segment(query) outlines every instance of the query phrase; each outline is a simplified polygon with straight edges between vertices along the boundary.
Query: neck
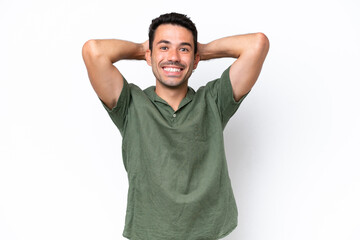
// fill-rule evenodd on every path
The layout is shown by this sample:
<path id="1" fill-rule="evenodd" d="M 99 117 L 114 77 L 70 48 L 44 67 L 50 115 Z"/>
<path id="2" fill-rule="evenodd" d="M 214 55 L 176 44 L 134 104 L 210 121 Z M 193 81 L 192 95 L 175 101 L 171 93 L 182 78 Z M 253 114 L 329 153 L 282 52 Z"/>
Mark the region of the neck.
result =
<path id="1" fill-rule="evenodd" d="M 185 97 L 187 93 L 188 89 L 188 88 L 187 84 L 183 84 L 180 86 L 172 88 L 163 85 L 157 81 L 155 91 L 158 96 L 164 100 L 172 107 L 174 111 L 178 110 L 178 108 L 181 102 Z"/>

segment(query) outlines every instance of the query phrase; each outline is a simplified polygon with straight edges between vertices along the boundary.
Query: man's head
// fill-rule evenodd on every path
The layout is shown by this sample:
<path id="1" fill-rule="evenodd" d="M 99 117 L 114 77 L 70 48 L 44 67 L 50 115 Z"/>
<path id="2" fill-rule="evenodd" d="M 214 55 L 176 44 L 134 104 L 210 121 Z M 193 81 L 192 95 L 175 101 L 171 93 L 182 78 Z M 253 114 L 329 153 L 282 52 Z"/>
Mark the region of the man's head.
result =
<path id="1" fill-rule="evenodd" d="M 157 18 L 153 19 L 151 24 L 149 28 L 149 49 L 152 50 L 155 33 L 158 27 L 163 24 L 168 24 L 181 26 L 187 29 L 191 32 L 193 36 L 194 46 L 194 52 L 196 55 L 197 51 L 197 30 L 195 25 L 190 19 L 190 18 L 183 14 L 176 13 L 172 12 L 173 13 L 169 13 L 161 15 Z"/>
<path id="2" fill-rule="evenodd" d="M 151 66 L 157 81 L 157 85 L 160 84 L 158 87 L 186 89 L 189 78 L 196 67 L 200 59 L 200 57 L 197 51 L 197 32 L 194 24 L 185 15 L 174 13 L 165 14 L 153 20 L 149 32 L 149 49 L 146 53 L 147 64 Z"/>

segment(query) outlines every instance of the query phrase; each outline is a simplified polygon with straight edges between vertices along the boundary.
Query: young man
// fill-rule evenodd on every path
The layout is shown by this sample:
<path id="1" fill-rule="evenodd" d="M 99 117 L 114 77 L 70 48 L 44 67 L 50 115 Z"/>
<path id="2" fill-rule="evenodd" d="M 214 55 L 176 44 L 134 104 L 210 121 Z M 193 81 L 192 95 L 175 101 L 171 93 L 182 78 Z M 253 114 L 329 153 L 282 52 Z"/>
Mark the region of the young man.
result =
<path id="1" fill-rule="evenodd" d="M 219 239 L 230 233 L 237 226 L 237 209 L 232 190 L 226 163 L 223 136 L 223 129 L 230 118 L 235 112 L 258 78 L 269 47 L 268 37 L 261 33 L 225 37 L 206 44 L 197 43 L 197 29 L 189 18 L 182 14 L 172 13 L 162 15 L 152 21 L 149 31 L 149 40 L 141 44 L 120 40 L 90 40 L 83 46 L 83 56 L 91 83 L 101 101 L 123 137 L 123 161 L 128 174 L 129 186 L 126 219 L 123 235 L 131 240 L 208 240 Z M 199 61 L 223 57 L 233 57 L 237 60 L 223 72 L 221 78 L 209 82 L 196 92 L 188 86 L 188 80 Z M 152 68 L 156 81 L 155 86 L 142 90 L 133 84 L 129 84 L 113 63 L 125 59 L 134 59 L 145 60 Z"/>

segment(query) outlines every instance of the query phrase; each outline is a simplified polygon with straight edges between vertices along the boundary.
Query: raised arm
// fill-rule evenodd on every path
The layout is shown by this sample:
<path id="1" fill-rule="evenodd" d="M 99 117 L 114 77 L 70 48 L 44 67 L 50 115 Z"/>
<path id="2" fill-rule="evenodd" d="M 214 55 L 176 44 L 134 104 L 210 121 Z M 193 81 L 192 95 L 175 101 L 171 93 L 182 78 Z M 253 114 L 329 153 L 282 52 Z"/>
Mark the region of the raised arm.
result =
<path id="1" fill-rule="evenodd" d="M 240 35 L 222 38 L 211 42 L 207 44 L 199 44 L 199 54 L 201 60 L 206 60 L 216 58 L 229 57 L 238 58 L 232 65 L 230 69 L 230 79 L 233 90 L 234 99 L 237 101 L 244 95 L 249 92 L 255 83 L 260 73 L 264 61 L 269 49 L 269 42 L 266 36 L 262 33 L 256 33 L 252 34 Z"/>
<path id="2" fill-rule="evenodd" d="M 85 43 L 82 50 L 83 57 L 88 73 L 89 78 L 92 85 L 99 98 L 111 109 L 115 106 L 123 87 L 123 78 L 120 72 L 113 64 L 118 61 L 124 59 L 130 59 L 145 60 L 145 53 L 148 47 L 148 41 L 141 44 L 131 42 L 122 40 L 109 39 L 107 40 L 90 40 Z"/>

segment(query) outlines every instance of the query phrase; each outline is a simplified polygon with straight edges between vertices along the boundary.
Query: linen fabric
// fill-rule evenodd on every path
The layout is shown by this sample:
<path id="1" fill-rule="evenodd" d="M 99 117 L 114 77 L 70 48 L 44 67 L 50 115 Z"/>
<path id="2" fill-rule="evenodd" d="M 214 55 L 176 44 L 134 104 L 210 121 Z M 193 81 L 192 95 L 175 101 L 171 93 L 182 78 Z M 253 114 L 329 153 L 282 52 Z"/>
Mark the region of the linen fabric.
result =
<path id="1" fill-rule="evenodd" d="M 167 103 L 156 94 L 154 86 L 142 90 L 134 84 L 129 84 L 124 78 L 124 85 L 116 105 L 112 110 L 104 106 L 123 137 L 122 146 L 123 162 L 128 175 L 129 184 L 125 225 L 123 236 L 132 240 L 209 240 L 218 239 L 230 233 L 237 226 L 237 209 L 228 173 L 224 147 L 223 132 L 227 122 L 237 109 L 247 94 L 237 102 L 234 100 L 229 75 L 230 67 L 223 72 L 220 78 L 209 82 L 195 92 L 192 88 L 188 87 L 187 95 L 182 101 L 177 111 L 173 110 Z"/>

